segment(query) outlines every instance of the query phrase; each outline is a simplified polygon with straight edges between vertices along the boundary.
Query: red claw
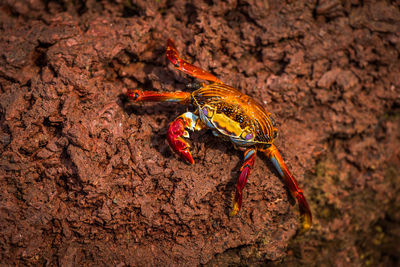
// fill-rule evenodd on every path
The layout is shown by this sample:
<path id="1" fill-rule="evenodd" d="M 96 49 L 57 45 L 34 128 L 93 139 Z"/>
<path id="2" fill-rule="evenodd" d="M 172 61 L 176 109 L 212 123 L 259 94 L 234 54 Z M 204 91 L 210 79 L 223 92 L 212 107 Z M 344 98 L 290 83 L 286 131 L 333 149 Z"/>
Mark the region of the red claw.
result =
<path id="1" fill-rule="evenodd" d="M 168 141 L 173 150 L 185 161 L 190 164 L 194 164 L 194 161 L 191 154 L 189 150 L 189 144 L 185 141 L 183 137 L 182 137 L 185 133 L 186 132 L 185 127 L 186 124 L 183 118 L 179 117 L 179 118 L 172 122 L 169 128 L 168 133 Z"/>

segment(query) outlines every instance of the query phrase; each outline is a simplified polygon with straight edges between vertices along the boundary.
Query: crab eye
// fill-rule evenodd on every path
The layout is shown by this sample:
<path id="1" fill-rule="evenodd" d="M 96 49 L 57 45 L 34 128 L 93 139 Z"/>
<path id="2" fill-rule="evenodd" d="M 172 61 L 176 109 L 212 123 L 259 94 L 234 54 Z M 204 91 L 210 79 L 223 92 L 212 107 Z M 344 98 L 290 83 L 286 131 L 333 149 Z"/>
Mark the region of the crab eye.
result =
<path id="1" fill-rule="evenodd" d="M 252 140 L 254 138 L 254 134 L 251 132 L 244 132 L 241 134 L 241 138 L 245 139 L 246 140 Z"/>
<path id="2" fill-rule="evenodd" d="M 276 139 L 278 135 L 278 130 L 276 129 L 274 129 L 273 134 L 273 138 Z"/>
<path id="3" fill-rule="evenodd" d="M 214 112 L 214 110 L 208 106 L 204 106 L 201 110 L 201 111 L 204 115 L 205 116 L 209 118 L 211 118 L 213 116 Z"/>
<path id="4" fill-rule="evenodd" d="M 274 117 L 270 115 L 270 117 L 269 117 L 272 124 L 272 126 L 276 126 L 276 123 Z"/>
<path id="5" fill-rule="evenodd" d="M 208 116 L 209 112 L 207 108 L 208 107 L 204 107 L 203 106 L 202 111 L 205 116 Z"/>
<path id="6" fill-rule="evenodd" d="M 250 140 L 253 139 L 254 135 L 253 133 L 248 133 L 245 137 L 246 140 Z"/>

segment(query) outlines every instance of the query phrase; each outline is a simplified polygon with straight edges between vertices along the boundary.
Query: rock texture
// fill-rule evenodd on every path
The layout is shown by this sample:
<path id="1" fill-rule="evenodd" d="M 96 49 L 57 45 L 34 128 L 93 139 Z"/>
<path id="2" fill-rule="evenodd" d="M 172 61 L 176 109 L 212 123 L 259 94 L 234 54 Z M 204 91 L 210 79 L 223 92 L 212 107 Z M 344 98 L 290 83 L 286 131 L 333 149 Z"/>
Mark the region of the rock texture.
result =
<path id="1" fill-rule="evenodd" d="M 329 266 L 395 266 L 399 264 L 400 216 L 400 5 L 398 1 L 256 1 L 252 0 L 176 1 L 78 1 L 6 0 L 1 3 L 0 20 L 0 262 L 11 265 L 188 266 L 284 265 Z M 185 85 L 195 80 L 174 70 L 164 56 L 167 38 L 173 38 L 185 58 L 260 101 L 273 115 L 281 132 L 276 144 L 304 190 L 314 215 L 314 226 L 305 235 L 297 235 L 298 211 L 277 174 L 267 160 L 259 156 L 245 191 L 243 209 L 237 217 L 228 217 L 243 156 L 229 144 L 204 131 L 193 135 L 194 167 L 185 164 L 171 152 L 165 139 L 169 122 L 187 109 L 173 104 L 133 105 L 126 101 L 126 91 L 135 88 L 146 90 L 188 90 Z"/>

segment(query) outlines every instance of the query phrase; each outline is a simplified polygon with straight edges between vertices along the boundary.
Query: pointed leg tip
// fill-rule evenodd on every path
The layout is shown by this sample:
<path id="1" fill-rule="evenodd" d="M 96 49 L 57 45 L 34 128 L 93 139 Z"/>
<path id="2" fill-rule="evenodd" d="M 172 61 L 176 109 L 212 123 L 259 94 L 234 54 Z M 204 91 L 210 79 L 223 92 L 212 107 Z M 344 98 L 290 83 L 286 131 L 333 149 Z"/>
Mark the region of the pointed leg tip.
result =
<path id="1" fill-rule="evenodd" d="M 300 231 L 300 233 L 304 233 L 308 231 L 311 227 L 312 224 L 311 217 L 307 215 L 302 215 L 301 218 L 301 223 L 302 227 Z"/>
<path id="2" fill-rule="evenodd" d="M 308 232 L 310 228 L 310 226 L 306 227 L 308 226 L 303 225 L 298 232 L 299 235 L 302 235 Z"/>
<path id="3" fill-rule="evenodd" d="M 302 226 L 302 231 L 303 233 L 308 231 L 311 227 L 311 224 L 305 223 L 303 223 Z"/>
<path id="4" fill-rule="evenodd" d="M 311 228 L 312 222 L 312 214 L 309 206 L 302 192 L 301 194 L 297 194 L 296 198 L 297 198 L 299 204 L 299 208 L 301 217 L 300 216 L 302 227 L 302 232 L 306 232 L 307 231 Z"/>
<path id="5" fill-rule="evenodd" d="M 230 216 L 232 217 L 236 215 L 237 215 L 237 214 L 239 211 L 240 210 L 239 207 L 238 203 L 234 203 L 234 205 L 232 211 L 230 212 Z"/>
<path id="6" fill-rule="evenodd" d="M 174 40 L 172 38 L 168 38 L 167 41 L 168 46 L 170 44 L 174 44 Z"/>

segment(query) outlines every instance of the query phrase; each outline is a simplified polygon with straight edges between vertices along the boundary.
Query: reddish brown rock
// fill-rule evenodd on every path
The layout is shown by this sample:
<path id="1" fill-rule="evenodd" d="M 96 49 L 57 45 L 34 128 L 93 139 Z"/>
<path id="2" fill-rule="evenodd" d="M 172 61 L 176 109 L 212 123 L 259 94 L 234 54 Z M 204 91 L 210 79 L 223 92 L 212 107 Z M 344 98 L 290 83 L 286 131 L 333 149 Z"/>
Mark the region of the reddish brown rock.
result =
<path id="1" fill-rule="evenodd" d="M 6 265 L 25 265 L 198 266 L 260 266 L 270 265 L 399 266 L 400 187 L 399 183 L 400 149 L 400 77 L 400 6 L 394 1 L 367 2 L 361 1 L 203 1 L 35 1 L 2 1 L 0 11 L 0 261 Z M 254 97 L 272 113 L 280 130 L 276 144 L 304 190 L 314 215 L 314 225 L 305 235 L 296 235 L 299 226 L 297 208 L 270 163 L 261 157 L 256 159 L 254 170 L 246 186 L 242 211 L 235 218 L 228 217 L 243 155 L 231 145 L 206 132 L 194 133 L 192 142 L 195 165 L 189 166 L 172 153 L 165 139 L 169 123 L 187 108 L 171 104 L 131 105 L 123 96 L 129 89 L 158 90 L 190 90 L 184 85 L 195 80 L 177 71 L 166 61 L 165 48 L 168 37 L 174 39 L 183 57 L 218 76 L 223 81 Z"/>

